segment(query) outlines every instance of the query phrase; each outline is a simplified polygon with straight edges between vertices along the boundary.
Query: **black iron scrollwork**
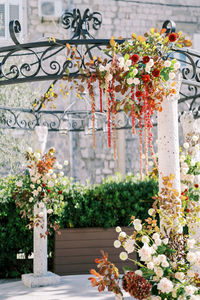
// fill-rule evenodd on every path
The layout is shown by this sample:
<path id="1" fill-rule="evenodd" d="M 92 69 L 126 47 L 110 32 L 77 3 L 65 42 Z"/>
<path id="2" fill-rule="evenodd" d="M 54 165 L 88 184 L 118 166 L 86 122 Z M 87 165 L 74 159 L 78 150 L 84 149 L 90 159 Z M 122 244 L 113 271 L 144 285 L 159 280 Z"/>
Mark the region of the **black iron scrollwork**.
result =
<path id="1" fill-rule="evenodd" d="M 94 30 L 98 30 L 101 26 L 102 22 L 102 17 L 100 13 L 96 12 L 90 13 L 90 9 L 86 9 L 82 17 L 79 9 L 74 9 L 72 13 L 65 11 L 62 16 L 61 19 L 62 24 L 65 29 L 67 29 L 71 28 L 74 34 L 73 33 L 72 39 L 78 38 L 79 39 L 82 35 L 83 38 L 88 37 L 92 37 L 92 36 L 89 32 L 90 27 L 90 23 L 92 23 L 92 27 Z"/>
<path id="2" fill-rule="evenodd" d="M 166 20 L 163 24 L 162 28 L 165 29 L 166 29 L 166 34 L 168 34 L 176 31 L 176 23 L 174 21 L 170 20 Z"/>
<path id="3" fill-rule="evenodd" d="M 21 31 L 21 26 L 19 21 L 17 20 L 13 20 L 9 22 L 9 30 L 10 36 L 13 41 L 16 45 L 19 45 L 20 44 L 18 40 L 17 41 L 16 33 L 20 33 Z"/>

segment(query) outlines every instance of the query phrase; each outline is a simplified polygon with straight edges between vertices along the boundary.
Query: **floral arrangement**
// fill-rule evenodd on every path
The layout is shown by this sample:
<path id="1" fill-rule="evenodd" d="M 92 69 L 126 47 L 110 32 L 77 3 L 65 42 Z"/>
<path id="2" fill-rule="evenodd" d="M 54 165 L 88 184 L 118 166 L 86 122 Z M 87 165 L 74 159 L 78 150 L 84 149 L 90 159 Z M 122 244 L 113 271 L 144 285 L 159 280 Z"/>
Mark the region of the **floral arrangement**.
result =
<path id="1" fill-rule="evenodd" d="M 163 98 L 177 93 L 178 86 L 176 78 L 181 64 L 174 59 L 170 59 L 169 55 L 173 47 L 191 46 L 191 41 L 185 38 L 182 32 L 174 33 L 176 32 L 168 33 L 165 28 L 159 32 L 153 28 L 148 32 L 144 36 L 133 34 L 131 39 L 121 43 L 112 37 L 110 41 L 110 45 L 103 51 L 107 54 L 107 58 L 95 57 L 90 61 L 84 60 L 84 64 L 80 63 L 80 57 L 75 47 L 72 47 L 68 44 L 66 45 L 69 65 L 78 68 L 81 75 L 72 81 L 72 79 L 65 75 L 63 79 L 68 80 L 69 84 L 68 88 L 61 86 L 61 91 L 64 95 L 68 94 L 72 87 L 76 88 L 78 97 L 80 97 L 80 93 L 84 91 L 87 86 L 91 101 L 91 108 L 93 128 L 93 148 L 95 148 L 95 112 L 98 104 L 101 113 L 107 113 L 108 147 L 111 148 L 111 131 L 113 138 L 113 143 L 114 155 L 116 158 L 116 115 L 119 111 L 123 110 L 132 117 L 132 131 L 135 135 L 135 123 L 137 118 L 139 125 L 140 147 L 140 173 L 142 178 L 142 156 L 143 148 L 142 144 L 143 136 L 142 131 L 144 127 L 145 173 L 148 174 L 148 147 L 154 158 L 154 153 L 152 145 L 152 135 L 151 130 L 152 126 L 151 117 L 155 111 L 161 111 Z M 51 88 L 49 94 L 41 101 L 52 101 L 55 95 Z M 99 89 L 99 103 L 97 104 L 95 93 L 93 92 Z M 71 72 L 67 68 L 66 73 Z M 103 102 L 103 94 L 106 98 Z"/>
<path id="2" fill-rule="evenodd" d="M 129 260 L 134 262 L 139 268 L 136 272 L 125 269 L 125 275 L 120 279 L 118 270 L 112 263 L 108 261 L 108 256 L 106 253 L 102 259 L 96 261 L 99 272 L 91 269 L 91 274 L 95 275 L 97 279 L 93 277 L 89 278 L 93 286 L 98 286 L 98 291 L 103 291 L 106 287 L 117 295 L 117 299 L 123 299 L 123 293 L 120 284 L 120 280 L 122 281 L 122 288 L 136 299 L 163 300 L 167 300 L 176 299 L 180 300 L 187 299 L 199 299 L 200 291 L 199 287 L 200 279 L 199 275 L 194 271 L 194 267 L 200 267 L 200 252 L 195 240 L 188 236 L 187 201 L 183 201 L 183 206 L 178 205 L 182 198 L 172 186 L 172 181 L 174 177 L 170 174 L 170 178 L 164 176 L 163 181 L 164 186 L 159 196 L 155 198 L 155 202 L 153 208 L 149 209 L 149 216 L 144 223 L 138 219 L 132 218 L 132 223 L 134 227 L 133 235 L 129 236 L 118 227 L 115 229 L 119 234 L 118 239 L 113 243 L 116 248 L 124 247 L 124 249 L 120 254 L 120 259 L 124 261 Z M 135 250 L 138 254 L 139 260 L 132 260 L 131 255 Z M 157 220 L 159 216 L 161 220 L 160 226 Z"/>
<path id="3" fill-rule="evenodd" d="M 16 205 L 21 209 L 21 213 L 22 217 L 28 217 L 30 221 L 29 228 L 31 229 L 35 225 L 40 225 L 42 228 L 43 222 L 44 213 L 42 210 L 46 206 L 48 216 L 50 216 L 54 211 L 54 209 L 59 207 L 63 199 L 62 192 L 60 189 L 61 184 L 58 184 L 58 180 L 65 174 L 60 170 L 64 167 L 56 161 L 54 148 L 50 148 L 49 151 L 42 156 L 39 152 L 34 153 L 30 147 L 26 153 L 26 158 L 27 164 L 25 172 L 25 176 L 21 176 L 19 180 L 16 184 L 16 187 L 13 193 L 13 197 L 14 197 L 16 201 Z M 34 206 L 37 205 L 41 210 L 36 216 L 34 216 Z M 56 230 L 60 227 L 55 223 L 53 224 L 48 225 Z M 49 233 L 48 229 L 45 234 L 48 235 Z M 67 165 L 67 161 L 63 164 Z"/>

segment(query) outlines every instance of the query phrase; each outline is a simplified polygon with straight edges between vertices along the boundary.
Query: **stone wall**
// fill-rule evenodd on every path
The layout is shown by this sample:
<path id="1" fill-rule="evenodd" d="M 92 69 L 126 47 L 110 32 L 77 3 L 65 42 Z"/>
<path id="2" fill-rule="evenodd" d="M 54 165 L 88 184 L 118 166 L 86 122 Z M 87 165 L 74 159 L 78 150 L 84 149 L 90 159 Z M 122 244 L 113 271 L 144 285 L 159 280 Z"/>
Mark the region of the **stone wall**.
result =
<path id="1" fill-rule="evenodd" d="M 117 37 L 121 36 L 126 37 L 130 37 L 133 32 L 137 34 L 142 34 L 150 28 L 155 27 L 160 28 L 166 19 L 170 19 L 175 21 L 177 25 L 177 30 L 182 30 L 192 36 L 195 33 L 200 33 L 200 7 L 192 7 L 197 5 L 198 1 L 194 0 L 182 0 L 179 8 L 176 0 L 150 0 L 146 0 L 149 4 L 135 3 L 134 1 L 94 0 L 72 0 L 67 2 L 63 0 L 63 8 L 78 8 L 83 12 L 87 7 L 94 11 L 102 12 L 103 21 L 102 28 L 97 32 L 93 33 L 96 38 L 109 38 L 113 36 Z M 138 136 L 132 137 L 130 130 L 125 133 L 121 134 L 118 143 L 124 144 L 124 151 L 121 150 L 120 155 L 121 164 L 114 161 L 112 151 L 107 148 L 106 137 L 104 133 L 97 134 L 96 150 L 92 150 L 92 136 L 87 136 L 83 133 L 73 133 L 66 137 L 55 134 L 49 134 L 49 139 L 48 146 L 52 145 L 57 149 L 60 163 L 65 159 L 70 160 L 70 166 L 67 171 L 67 174 L 73 176 L 76 180 L 96 182 L 100 182 L 105 176 L 114 174 L 117 169 L 123 172 L 138 172 L 139 164 L 139 155 Z M 42 21 L 38 16 L 38 0 L 28 0 L 28 40 L 38 40 L 54 36 L 57 38 L 68 38 L 70 33 L 65 30 L 55 21 Z M 59 108 L 64 107 L 66 103 L 60 99 Z M 45 88 L 50 84 L 46 82 L 42 84 Z M 163 6 L 168 2 L 169 6 Z M 191 7 L 183 7 L 183 5 L 187 5 Z M 150 4 L 151 2 L 156 3 L 156 5 Z"/>

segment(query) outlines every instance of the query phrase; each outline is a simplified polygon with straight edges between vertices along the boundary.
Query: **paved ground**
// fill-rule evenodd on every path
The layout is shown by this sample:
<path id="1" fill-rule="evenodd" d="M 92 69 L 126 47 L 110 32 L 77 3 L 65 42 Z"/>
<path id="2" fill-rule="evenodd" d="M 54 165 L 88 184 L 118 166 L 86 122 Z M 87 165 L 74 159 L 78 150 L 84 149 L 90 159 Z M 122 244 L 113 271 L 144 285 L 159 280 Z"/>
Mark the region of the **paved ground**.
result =
<path id="1" fill-rule="evenodd" d="M 81 300 L 79 299 L 85 300 L 89 299 L 102 300 L 115 300 L 114 294 L 107 292 L 98 293 L 97 288 L 92 288 L 90 282 L 88 279 L 88 275 L 76 275 L 72 276 L 63 276 L 59 285 L 46 287 L 34 288 L 26 288 L 20 280 L 0 280 L 0 300 L 65 300 Z M 126 300 L 133 299 L 129 297 L 125 297 Z"/>

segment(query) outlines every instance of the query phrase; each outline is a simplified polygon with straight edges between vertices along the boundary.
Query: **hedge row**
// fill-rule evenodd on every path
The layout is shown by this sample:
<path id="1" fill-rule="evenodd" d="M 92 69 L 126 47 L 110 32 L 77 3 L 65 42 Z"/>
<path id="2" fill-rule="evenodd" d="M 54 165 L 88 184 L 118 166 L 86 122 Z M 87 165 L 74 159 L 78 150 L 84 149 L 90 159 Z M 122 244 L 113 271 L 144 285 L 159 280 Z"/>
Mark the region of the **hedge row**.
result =
<path id="1" fill-rule="evenodd" d="M 125 179 L 107 180 L 103 184 L 91 186 L 87 186 L 79 184 L 61 185 L 63 196 L 63 200 L 62 207 L 58 209 L 56 214 L 52 215 L 52 219 L 56 220 L 60 224 L 61 228 L 77 227 L 105 227 L 103 228 L 113 227 L 118 225 L 125 226 L 129 224 L 131 216 L 134 215 L 142 219 L 147 218 L 147 212 L 152 204 L 152 198 L 158 191 L 158 183 L 152 180 L 138 181 L 133 180 L 133 177 L 126 177 Z M 0 180 L 0 222 L 1 226 L 0 233 L 0 277 L 16 277 L 23 273 L 32 272 L 32 264 L 30 259 L 20 260 L 16 260 L 16 254 L 20 252 L 24 253 L 27 259 L 33 250 L 33 232 L 27 229 L 28 220 L 20 218 L 19 210 L 16 206 L 12 194 L 15 184 L 19 176 L 4 178 Z M 53 256 L 54 252 L 54 235 L 52 234 L 48 239 L 48 250 Z"/>

